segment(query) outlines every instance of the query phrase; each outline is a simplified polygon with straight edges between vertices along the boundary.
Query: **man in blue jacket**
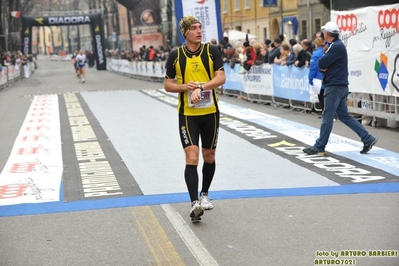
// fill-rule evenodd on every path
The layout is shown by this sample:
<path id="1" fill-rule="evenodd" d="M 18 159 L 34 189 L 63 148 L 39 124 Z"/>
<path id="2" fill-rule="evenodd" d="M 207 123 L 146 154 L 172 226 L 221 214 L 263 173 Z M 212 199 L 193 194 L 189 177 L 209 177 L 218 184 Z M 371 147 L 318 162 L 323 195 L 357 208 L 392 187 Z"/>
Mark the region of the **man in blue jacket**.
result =
<path id="1" fill-rule="evenodd" d="M 363 154 L 369 152 L 376 143 L 378 139 L 368 133 L 366 129 L 352 116 L 348 112 L 346 101 L 349 93 L 348 84 L 348 59 L 346 47 L 339 38 L 340 30 L 336 23 L 329 21 L 322 27 L 325 39 L 329 44 L 328 48 L 325 53 L 318 61 L 318 66 L 323 75 L 322 85 L 325 87 L 324 96 L 324 109 L 322 115 L 322 120 L 320 130 L 320 135 L 313 146 L 308 148 L 303 149 L 303 152 L 309 155 L 319 154 L 325 156 L 325 148 L 328 142 L 329 137 L 332 130 L 335 112 L 338 116 L 339 120 L 353 130 L 361 139 L 364 144 L 363 149 L 359 152 Z"/>

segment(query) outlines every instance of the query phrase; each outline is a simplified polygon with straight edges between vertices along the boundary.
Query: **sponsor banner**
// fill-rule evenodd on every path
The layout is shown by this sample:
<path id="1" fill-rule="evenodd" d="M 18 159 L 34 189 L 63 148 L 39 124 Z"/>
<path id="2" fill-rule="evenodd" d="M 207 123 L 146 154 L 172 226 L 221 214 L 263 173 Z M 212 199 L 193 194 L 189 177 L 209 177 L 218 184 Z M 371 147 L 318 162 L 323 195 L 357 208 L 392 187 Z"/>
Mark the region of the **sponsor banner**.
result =
<path id="1" fill-rule="evenodd" d="M 240 66 L 239 64 L 235 64 L 234 68 L 231 68 L 230 64 L 226 63 L 225 62 L 224 67 L 226 77 L 226 81 L 223 87 L 227 89 L 239 91 L 244 91 L 243 80 L 243 75 L 239 75 Z"/>
<path id="2" fill-rule="evenodd" d="M 346 46 L 348 51 L 349 67 L 349 75 L 350 91 L 374 94 L 399 96 L 399 81 L 396 74 L 399 65 L 397 58 L 399 54 L 399 4 L 369 7 L 366 7 L 348 11 L 332 11 L 331 16 L 332 20 L 336 22 L 341 31 L 341 38 Z"/>
<path id="3" fill-rule="evenodd" d="M 116 0 L 121 4 L 127 8 L 128 10 L 132 12 L 133 16 L 133 26 L 143 26 L 160 25 L 162 22 L 161 11 L 159 1 L 155 0 Z"/>
<path id="4" fill-rule="evenodd" d="M 335 21 L 341 30 L 341 38 L 344 42 L 349 50 L 368 50 L 372 49 L 378 51 L 396 50 L 399 49 L 399 26 L 398 22 L 399 14 L 399 4 L 395 4 L 393 5 L 387 5 L 361 8 L 348 11 L 332 11 L 331 16 L 332 21 Z"/>
<path id="5" fill-rule="evenodd" d="M 59 201 L 60 188 L 63 169 L 60 128 L 58 99 L 58 95 L 46 95 L 44 96 L 36 96 L 33 100 L 24 122 L 17 137 L 9 158 L 3 170 L 0 175 L 0 205 L 5 205 L 25 203 L 39 203 L 51 201 Z"/>
<path id="6" fill-rule="evenodd" d="M 399 65 L 399 52 L 389 51 L 385 53 L 371 50 L 372 51 L 350 51 L 350 59 L 348 63 L 349 78 L 349 88 L 351 92 L 365 93 L 389 96 L 391 95 L 395 96 L 399 96 L 399 79 L 398 75 Z"/>
<path id="7" fill-rule="evenodd" d="M 252 66 L 250 70 L 243 76 L 243 81 L 244 91 L 247 93 L 252 94 L 269 95 L 273 95 L 273 88 L 272 83 L 273 69 L 272 65 L 268 64 L 263 64 L 259 66 Z"/>
<path id="8" fill-rule="evenodd" d="M 213 0 L 188 0 L 190 1 L 175 0 L 176 18 L 178 23 L 181 19 L 181 18 L 187 15 L 191 15 L 196 17 L 200 21 L 202 25 L 202 35 L 203 37 L 202 42 L 206 43 L 209 42 L 213 39 L 220 40 L 222 33 L 222 29 L 220 11 L 220 5 L 219 1 Z M 179 39 L 180 43 L 184 43 L 185 41 L 179 29 Z"/>
<path id="9" fill-rule="evenodd" d="M 22 50 L 24 54 L 28 54 L 32 53 L 32 27 L 51 26 L 77 25 L 86 24 L 91 24 L 91 31 L 93 39 L 93 49 L 95 56 L 96 62 L 96 66 L 97 70 L 107 70 L 106 65 L 104 45 L 104 35 L 102 23 L 102 18 L 100 13 L 95 14 L 81 15 L 59 16 L 33 17 L 22 16 L 22 28 L 21 32 L 22 42 Z"/>
<path id="10" fill-rule="evenodd" d="M 310 88 L 308 76 L 309 69 L 305 67 L 299 68 L 292 66 L 284 66 L 273 64 L 273 96 L 288 99 L 300 101 L 311 102 L 311 94 L 314 92 Z"/>

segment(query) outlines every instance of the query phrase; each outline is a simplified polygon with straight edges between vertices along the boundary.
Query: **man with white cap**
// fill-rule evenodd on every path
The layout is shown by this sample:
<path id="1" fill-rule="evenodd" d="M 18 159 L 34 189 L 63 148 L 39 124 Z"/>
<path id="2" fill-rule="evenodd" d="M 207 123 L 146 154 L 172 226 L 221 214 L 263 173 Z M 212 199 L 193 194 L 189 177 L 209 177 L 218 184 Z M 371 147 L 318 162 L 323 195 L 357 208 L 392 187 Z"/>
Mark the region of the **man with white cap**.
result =
<path id="1" fill-rule="evenodd" d="M 313 155 L 317 154 L 323 156 L 325 155 L 325 148 L 328 142 L 329 137 L 333 127 L 334 115 L 336 113 L 340 121 L 342 122 L 355 132 L 361 139 L 364 145 L 360 153 L 364 154 L 370 151 L 375 144 L 377 143 L 378 139 L 368 133 L 366 129 L 354 117 L 349 114 L 346 102 L 349 93 L 348 84 L 348 59 L 346 47 L 339 38 L 340 30 L 336 23 L 329 21 L 322 28 L 325 39 L 329 45 L 325 53 L 318 61 L 318 66 L 323 75 L 322 83 L 325 87 L 324 96 L 324 109 L 322 115 L 322 120 L 320 130 L 320 135 L 313 146 L 308 148 L 303 149 L 303 152 L 309 155 Z"/>

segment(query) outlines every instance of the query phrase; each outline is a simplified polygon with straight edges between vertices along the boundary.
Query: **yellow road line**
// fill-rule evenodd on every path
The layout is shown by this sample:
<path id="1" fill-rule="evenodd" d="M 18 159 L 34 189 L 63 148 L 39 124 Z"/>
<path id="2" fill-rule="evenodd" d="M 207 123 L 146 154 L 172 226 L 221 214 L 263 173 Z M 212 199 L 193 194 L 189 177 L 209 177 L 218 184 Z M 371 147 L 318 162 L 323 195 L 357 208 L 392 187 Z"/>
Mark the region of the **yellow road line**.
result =
<path id="1" fill-rule="evenodd" d="M 172 265 L 174 266 L 185 265 L 176 250 L 174 246 L 167 236 L 151 209 L 151 207 L 146 206 L 142 207 L 135 207 L 130 209 L 135 219 L 135 221 L 142 235 L 145 240 L 150 251 L 157 265 Z"/>

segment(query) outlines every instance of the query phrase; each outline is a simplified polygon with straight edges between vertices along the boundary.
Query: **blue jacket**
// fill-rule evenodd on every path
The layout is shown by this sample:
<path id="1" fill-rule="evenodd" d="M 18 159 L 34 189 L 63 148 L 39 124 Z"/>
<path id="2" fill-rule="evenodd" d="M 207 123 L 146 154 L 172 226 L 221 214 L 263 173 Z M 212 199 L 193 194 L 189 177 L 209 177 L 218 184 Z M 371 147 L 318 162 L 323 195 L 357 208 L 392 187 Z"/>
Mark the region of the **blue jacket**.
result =
<path id="1" fill-rule="evenodd" d="M 331 86 L 346 86 L 349 84 L 348 79 L 348 60 L 347 51 L 345 46 L 339 38 L 335 38 L 329 46 L 329 47 L 325 54 L 320 58 L 318 62 L 318 66 L 320 70 L 323 74 L 323 80 L 322 84 L 326 87 Z"/>
<path id="2" fill-rule="evenodd" d="M 324 54 L 323 47 L 320 46 L 314 51 L 311 57 L 310 64 L 309 74 L 308 76 L 310 85 L 313 85 L 313 80 L 314 78 L 322 80 L 322 74 L 319 70 L 318 65 L 317 66 L 318 61 L 323 55 Z"/>

